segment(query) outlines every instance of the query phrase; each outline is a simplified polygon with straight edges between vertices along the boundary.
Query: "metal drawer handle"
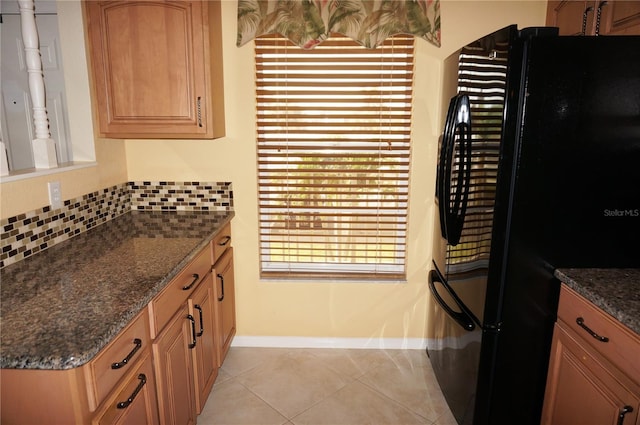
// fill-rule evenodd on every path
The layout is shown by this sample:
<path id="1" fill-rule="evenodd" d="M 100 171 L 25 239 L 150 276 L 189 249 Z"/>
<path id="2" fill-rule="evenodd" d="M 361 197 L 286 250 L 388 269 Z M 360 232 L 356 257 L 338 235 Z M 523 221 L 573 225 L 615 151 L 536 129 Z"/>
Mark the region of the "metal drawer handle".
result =
<path id="1" fill-rule="evenodd" d="M 584 324 L 584 320 L 581 316 L 576 319 L 576 323 L 585 330 L 595 339 L 596 339 L 601 342 L 608 342 L 610 338 L 602 336 L 601 336 L 596 333 L 587 326 Z"/>
<path id="2" fill-rule="evenodd" d="M 123 409 L 128 407 L 134 400 L 135 398 L 142 388 L 146 383 L 146 377 L 144 374 L 140 374 L 139 373 L 138 378 L 140 381 L 134 391 L 131 395 L 127 400 L 123 402 L 119 402 L 116 407 L 119 409 Z"/>
<path id="3" fill-rule="evenodd" d="M 220 246 L 224 246 L 231 240 L 231 236 L 225 236 L 225 238 L 217 244 Z"/>
<path id="4" fill-rule="evenodd" d="M 618 419 L 617 425 L 623 425 L 626 414 L 629 413 L 633 412 L 633 410 L 634 410 L 632 406 L 626 405 L 620 411 Z"/>
<path id="5" fill-rule="evenodd" d="M 184 290 L 188 290 L 192 288 L 195 283 L 199 280 L 199 274 L 195 273 L 193 274 L 192 275 L 193 281 L 188 285 L 183 287 L 182 289 Z"/>
<path id="6" fill-rule="evenodd" d="M 191 323 L 192 333 L 192 338 L 193 342 L 188 344 L 188 348 L 191 349 L 195 348 L 197 343 L 196 336 L 196 329 L 195 320 L 193 316 L 189 314 L 188 313 L 187 318 Z"/>
<path id="7" fill-rule="evenodd" d="M 199 318 L 200 326 L 200 330 L 197 334 L 198 338 L 202 336 L 204 331 L 203 324 L 203 311 L 201 307 L 201 306 L 196 304 L 195 306 L 194 304 L 194 308 L 199 311 Z"/>
<path id="8" fill-rule="evenodd" d="M 118 369 L 124 367 L 141 347 L 142 343 L 141 339 L 136 338 L 132 341 L 135 345 L 135 346 L 131 352 L 120 362 L 118 362 L 112 363 L 111 368 L 114 369 Z"/>
<path id="9" fill-rule="evenodd" d="M 221 283 L 221 296 L 216 299 L 220 302 L 224 300 L 224 276 L 221 274 L 217 274 L 217 277 L 220 279 Z"/>

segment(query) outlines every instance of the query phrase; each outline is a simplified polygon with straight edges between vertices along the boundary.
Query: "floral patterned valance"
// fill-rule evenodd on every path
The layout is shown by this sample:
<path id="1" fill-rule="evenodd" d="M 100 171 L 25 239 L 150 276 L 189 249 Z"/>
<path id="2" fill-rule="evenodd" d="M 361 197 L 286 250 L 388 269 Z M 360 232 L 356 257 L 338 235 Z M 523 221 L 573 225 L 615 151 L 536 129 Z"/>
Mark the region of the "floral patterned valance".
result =
<path id="1" fill-rule="evenodd" d="M 258 36 L 269 34 L 278 33 L 286 37 L 295 44 L 307 50 L 327 39 L 330 33 L 339 33 L 349 37 L 366 47 L 377 47 L 388 37 L 398 34 L 409 34 L 423 38 L 439 47 L 441 38 L 440 23 L 440 0 L 238 0 L 238 24 L 237 45 L 241 46 Z"/>

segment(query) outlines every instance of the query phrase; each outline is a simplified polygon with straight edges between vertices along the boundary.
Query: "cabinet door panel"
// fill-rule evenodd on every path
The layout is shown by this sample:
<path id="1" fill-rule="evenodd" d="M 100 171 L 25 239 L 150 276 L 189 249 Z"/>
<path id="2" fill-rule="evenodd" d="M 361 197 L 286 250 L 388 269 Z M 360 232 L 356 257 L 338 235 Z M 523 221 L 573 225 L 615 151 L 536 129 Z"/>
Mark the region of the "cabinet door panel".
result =
<path id="1" fill-rule="evenodd" d="M 228 351 L 236 331 L 235 304 L 235 287 L 233 257 L 233 248 L 230 247 L 214 266 L 213 274 L 215 279 L 216 315 L 218 323 L 217 328 L 219 333 L 218 338 L 218 358 L 219 366 L 221 366 Z"/>
<path id="2" fill-rule="evenodd" d="M 158 391 L 158 401 L 160 413 L 160 423 L 164 425 L 190 425 L 195 423 L 195 401 L 193 391 L 193 371 L 190 344 L 193 338 L 191 321 L 187 319 L 188 313 L 187 304 L 177 313 L 153 344 L 153 350 Z"/>
<path id="3" fill-rule="evenodd" d="M 547 5 L 547 25 L 559 27 L 559 35 L 578 35 L 582 33 L 583 18 L 583 14 L 588 7 L 593 7 L 594 1 L 579 1 L 557 0 L 550 0 Z M 591 32 L 594 22 L 594 9 L 587 13 L 587 19 L 585 27 L 587 35 Z"/>
<path id="4" fill-rule="evenodd" d="M 190 43 L 190 34 L 193 30 L 190 8 L 160 3 L 145 2 L 128 5 L 118 5 L 103 8 L 105 58 L 108 62 L 110 70 L 110 94 L 113 120 L 144 120 L 149 118 L 164 116 L 179 120 L 193 120 L 194 112 L 192 105 L 196 102 L 191 93 L 183 88 L 193 88 L 194 82 L 191 77 L 193 73 L 193 62 L 189 51 Z M 168 100 L 166 94 L 171 96 Z"/>
<path id="5" fill-rule="evenodd" d="M 542 423 L 544 425 L 569 425 L 573 424 L 592 425 L 617 425 L 622 407 L 631 406 L 634 410 L 626 415 L 624 423 L 635 424 L 640 403 L 640 398 L 612 376 L 599 360 L 595 358 L 567 331 L 557 323 L 554 330 L 554 335 Z"/>
<path id="6" fill-rule="evenodd" d="M 601 34 L 608 35 L 640 35 L 640 0 L 622 1 L 609 1 L 602 7 L 601 26 Z"/>
<path id="7" fill-rule="evenodd" d="M 198 414 L 202 411 L 217 375 L 218 369 L 218 364 L 216 342 L 215 321 L 214 316 L 215 312 L 214 295 L 214 281 L 211 273 L 209 273 L 200 284 L 198 288 L 193 294 L 189 301 L 189 308 L 193 317 L 195 318 L 198 332 L 196 340 L 196 346 L 192 352 L 194 367 L 196 389 L 195 387 L 196 410 Z"/>

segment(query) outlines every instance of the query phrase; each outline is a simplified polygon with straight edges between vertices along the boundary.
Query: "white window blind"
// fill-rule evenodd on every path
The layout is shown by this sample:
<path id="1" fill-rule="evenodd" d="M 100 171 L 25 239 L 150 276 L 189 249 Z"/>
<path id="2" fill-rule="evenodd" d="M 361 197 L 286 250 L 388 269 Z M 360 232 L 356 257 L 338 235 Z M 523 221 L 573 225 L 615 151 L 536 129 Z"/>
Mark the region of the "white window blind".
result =
<path id="1" fill-rule="evenodd" d="M 310 50 L 305 50 L 276 35 L 256 38 L 257 132 L 261 273 L 263 277 L 309 277 L 402 279 L 405 275 L 405 267 L 413 64 L 413 37 L 393 37 L 376 49 L 366 49 L 347 38 L 333 37 Z"/>

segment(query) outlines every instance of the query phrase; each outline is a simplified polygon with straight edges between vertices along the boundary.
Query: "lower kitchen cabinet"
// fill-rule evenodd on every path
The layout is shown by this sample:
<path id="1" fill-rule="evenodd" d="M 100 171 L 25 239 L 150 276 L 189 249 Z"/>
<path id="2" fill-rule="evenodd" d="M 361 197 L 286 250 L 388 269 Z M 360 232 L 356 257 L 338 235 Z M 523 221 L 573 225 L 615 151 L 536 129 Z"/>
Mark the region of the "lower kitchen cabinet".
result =
<path id="1" fill-rule="evenodd" d="M 211 246 L 207 246 L 195 258 L 150 304 L 151 318 L 151 328 L 156 330 L 157 335 L 152 344 L 158 392 L 158 402 L 160 413 L 160 423 L 164 425 L 186 425 L 195 423 L 196 417 L 202 410 L 211 391 L 223 358 L 235 333 L 235 306 L 232 250 L 228 246 L 212 268 L 213 252 Z M 208 263 L 208 270 L 203 272 L 205 258 Z M 163 320 L 171 313 L 173 317 L 167 322 Z"/>
<path id="2" fill-rule="evenodd" d="M 155 379 L 152 364 L 149 331 L 148 313 L 145 307 L 122 331 L 89 362 L 79 367 L 65 370 L 43 369 L 0 369 L 1 424 L 157 424 L 158 412 Z"/>
<path id="3" fill-rule="evenodd" d="M 196 423 L 197 415 L 202 411 L 235 333 L 235 295 L 233 265 L 233 251 L 230 245 L 230 226 L 226 226 L 215 238 L 215 246 L 208 244 L 151 300 L 127 326 L 88 362 L 78 367 L 64 370 L 18 369 L 0 369 L 1 424 L 88 424 L 97 425 L 120 424 L 142 425 L 146 424 L 179 425 L 191 425 Z"/>
<path id="4" fill-rule="evenodd" d="M 618 324 L 573 292 L 562 286 L 559 309 L 559 321 L 555 324 L 541 425 L 640 425 L 640 379 L 637 362 L 640 357 L 640 338 Z"/>
<path id="5" fill-rule="evenodd" d="M 591 424 L 600 425 L 636 424 L 638 410 L 640 406 L 640 399 L 608 370 L 607 366 L 590 354 L 588 350 L 560 326 L 556 325 L 553 342 L 550 375 L 550 383 L 547 390 L 549 400 L 543 415 L 543 424 L 565 425 L 580 424 L 587 425 Z"/>
<path id="6" fill-rule="evenodd" d="M 216 306 L 218 342 L 218 365 L 221 366 L 230 347 L 233 338 L 236 332 L 235 299 L 235 286 L 233 256 L 233 248 L 229 247 L 215 264 L 213 270 L 215 277 L 215 295 L 217 304 Z"/>

